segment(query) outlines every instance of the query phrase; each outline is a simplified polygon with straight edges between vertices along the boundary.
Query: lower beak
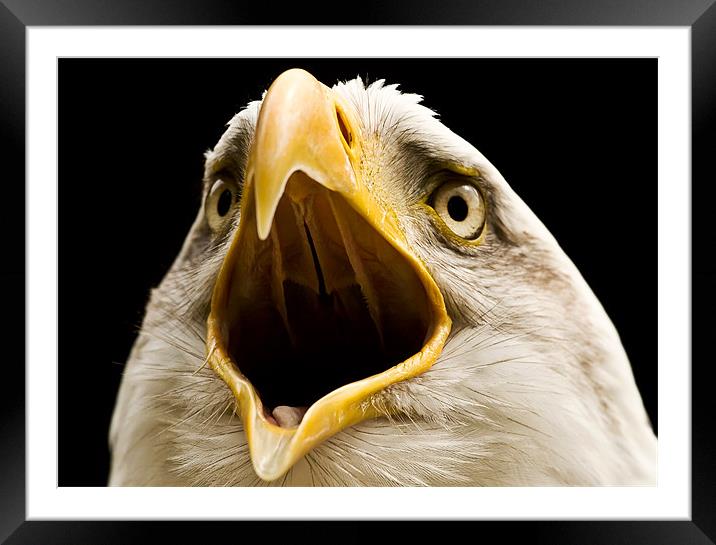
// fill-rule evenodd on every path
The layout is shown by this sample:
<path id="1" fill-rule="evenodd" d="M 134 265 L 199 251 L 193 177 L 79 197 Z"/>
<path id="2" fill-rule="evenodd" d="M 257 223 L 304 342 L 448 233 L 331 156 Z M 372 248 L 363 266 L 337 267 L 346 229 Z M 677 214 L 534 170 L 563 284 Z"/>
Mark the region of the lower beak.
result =
<path id="1" fill-rule="evenodd" d="M 395 213 L 377 187 L 358 168 L 363 139 L 351 109 L 336 94 L 303 70 L 289 70 L 276 79 L 263 100 L 247 165 L 239 223 L 215 284 L 208 323 L 208 362 L 231 389 L 236 398 L 257 476 L 268 481 L 279 478 L 310 450 L 349 425 L 386 413 L 379 394 L 391 385 L 423 373 L 437 360 L 451 327 L 441 293 L 422 262 L 410 250 Z"/>

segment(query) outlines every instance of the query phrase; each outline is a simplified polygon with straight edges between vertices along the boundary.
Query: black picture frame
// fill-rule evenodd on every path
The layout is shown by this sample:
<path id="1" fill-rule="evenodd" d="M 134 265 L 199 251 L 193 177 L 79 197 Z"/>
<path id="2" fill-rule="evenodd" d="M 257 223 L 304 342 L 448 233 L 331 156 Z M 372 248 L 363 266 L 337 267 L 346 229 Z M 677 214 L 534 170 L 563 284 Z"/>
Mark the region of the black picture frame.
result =
<path id="1" fill-rule="evenodd" d="M 456 2 L 412 2 L 409 8 L 369 1 L 350 11 L 350 21 L 332 6 L 320 22 L 315 8 L 304 10 L 301 3 L 279 9 L 263 3 L 239 3 L 226 0 L 171 3 L 160 0 L 111 2 L 84 0 L 1 0 L 0 5 L 0 110 L 2 117 L 0 145 L 4 173 L 2 226 L 4 253 L 1 273 L 6 322 L 2 331 L 8 353 L 2 375 L 3 394 L 0 398 L 0 430 L 3 446 L 0 452 L 0 539 L 5 543 L 117 543 L 153 541 L 196 542 L 225 533 L 236 536 L 238 523 L 242 532 L 271 535 L 331 537 L 332 541 L 356 542 L 375 538 L 378 531 L 383 539 L 397 538 L 405 529 L 382 523 L 337 522 L 319 533 L 304 528 L 305 522 L 278 522 L 224 523 L 219 522 L 25 521 L 25 394 L 24 349 L 25 240 L 18 235 L 24 222 L 25 198 L 24 194 L 25 164 L 25 32 L 27 26 L 304 24 L 515 25 L 653 26 L 685 26 L 691 28 L 692 80 L 692 324 L 692 512 L 690 521 L 542 521 L 465 523 L 476 538 L 524 539 L 554 543 L 714 543 L 716 536 L 716 455 L 712 434 L 716 397 L 711 392 L 711 361 L 706 356 L 710 322 L 707 317 L 716 302 L 716 271 L 707 254 L 716 241 L 716 231 L 708 220 L 716 171 L 712 157 L 716 135 L 716 12 L 715 0 L 626 0 L 618 1 L 560 0 L 545 2 L 507 0 L 476 3 Z M 426 537 L 446 537 L 443 526 L 413 522 L 413 526 Z"/>

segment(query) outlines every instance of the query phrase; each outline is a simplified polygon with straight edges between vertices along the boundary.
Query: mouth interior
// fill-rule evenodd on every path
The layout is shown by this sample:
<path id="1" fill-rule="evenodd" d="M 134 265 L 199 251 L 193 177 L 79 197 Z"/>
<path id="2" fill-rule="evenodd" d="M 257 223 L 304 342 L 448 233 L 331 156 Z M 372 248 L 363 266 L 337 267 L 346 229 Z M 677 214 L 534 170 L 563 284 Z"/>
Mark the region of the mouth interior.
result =
<path id="1" fill-rule="evenodd" d="M 406 360 L 421 350 L 426 340 L 430 325 L 430 309 L 425 289 L 413 265 L 338 194 L 330 191 L 300 172 L 291 177 L 278 205 L 269 238 L 258 240 L 254 217 L 242 218 L 242 231 L 231 276 L 226 316 L 229 354 L 240 371 L 256 389 L 263 405 L 263 416 L 272 423 L 286 427 L 298 426 L 309 405 L 337 388 L 382 372 Z"/>

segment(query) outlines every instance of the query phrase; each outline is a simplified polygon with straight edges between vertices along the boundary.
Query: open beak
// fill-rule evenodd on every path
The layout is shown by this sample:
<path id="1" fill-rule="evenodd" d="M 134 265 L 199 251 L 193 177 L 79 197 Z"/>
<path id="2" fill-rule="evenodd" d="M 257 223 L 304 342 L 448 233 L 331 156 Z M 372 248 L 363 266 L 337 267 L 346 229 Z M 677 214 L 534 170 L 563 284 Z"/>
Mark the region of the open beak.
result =
<path id="1" fill-rule="evenodd" d="M 362 135 L 351 109 L 334 92 L 305 71 L 293 69 L 276 78 L 263 100 L 247 165 L 239 223 L 215 284 L 208 323 L 208 362 L 236 396 L 255 472 L 266 481 L 277 479 L 310 450 L 344 428 L 380 414 L 375 395 L 387 387 L 425 372 L 438 358 L 451 327 L 441 293 L 422 262 L 410 250 L 396 216 L 379 188 L 360 170 Z"/>

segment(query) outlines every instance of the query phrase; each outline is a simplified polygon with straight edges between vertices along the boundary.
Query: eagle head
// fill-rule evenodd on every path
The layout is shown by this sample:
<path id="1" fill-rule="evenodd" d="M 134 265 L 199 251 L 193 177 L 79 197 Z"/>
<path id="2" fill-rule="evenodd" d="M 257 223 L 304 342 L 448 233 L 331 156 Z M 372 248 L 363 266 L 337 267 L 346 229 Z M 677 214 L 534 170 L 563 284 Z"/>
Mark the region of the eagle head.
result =
<path id="1" fill-rule="evenodd" d="M 202 205 L 175 263 L 150 299 L 140 333 L 127 363 L 111 426 L 112 485 L 540 485 L 655 484 L 656 442 L 617 333 L 590 288 L 547 230 L 481 153 L 443 125 L 418 97 L 378 81 L 367 87 L 358 79 L 328 87 L 301 69 L 281 73 L 262 97 L 235 116 L 216 146 L 206 156 Z"/>

